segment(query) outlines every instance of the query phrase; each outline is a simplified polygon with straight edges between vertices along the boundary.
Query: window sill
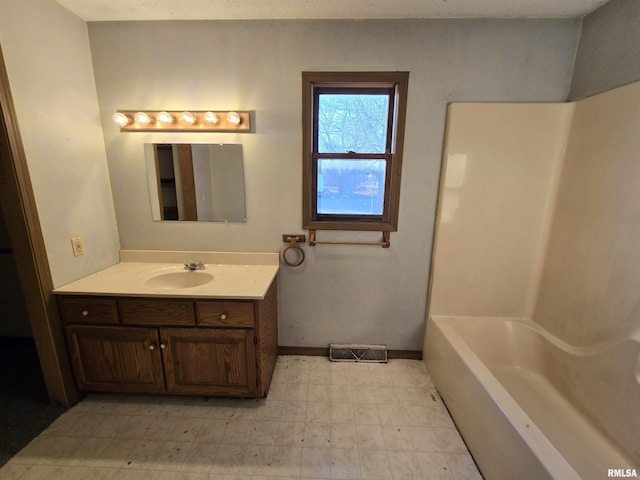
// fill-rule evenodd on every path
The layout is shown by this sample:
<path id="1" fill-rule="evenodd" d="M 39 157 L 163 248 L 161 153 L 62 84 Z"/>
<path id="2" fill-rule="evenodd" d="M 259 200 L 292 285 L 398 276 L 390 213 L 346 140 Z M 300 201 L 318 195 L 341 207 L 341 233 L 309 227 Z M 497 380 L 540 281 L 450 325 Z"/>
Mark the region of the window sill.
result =
<path id="1" fill-rule="evenodd" d="M 303 224 L 303 228 L 309 230 L 331 230 L 354 231 L 379 231 L 396 232 L 397 228 L 389 222 L 371 222 L 359 221 L 355 222 L 339 221 L 310 221 Z"/>

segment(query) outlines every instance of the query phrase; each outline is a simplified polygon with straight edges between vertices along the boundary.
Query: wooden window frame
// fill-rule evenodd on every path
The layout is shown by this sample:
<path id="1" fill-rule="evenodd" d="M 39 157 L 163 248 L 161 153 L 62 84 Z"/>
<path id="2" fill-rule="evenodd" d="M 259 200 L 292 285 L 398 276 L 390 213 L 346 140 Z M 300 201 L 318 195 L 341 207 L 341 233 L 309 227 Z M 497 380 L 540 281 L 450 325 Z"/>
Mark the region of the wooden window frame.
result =
<path id="1" fill-rule="evenodd" d="M 401 175 L 409 72 L 302 72 L 303 154 L 303 228 L 309 229 L 330 230 L 397 231 Z M 389 111 L 386 147 L 384 153 L 368 154 L 347 152 L 343 153 L 319 153 L 317 142 L 318 135 L 317 128 L 318 95 L 324 92 L 347 92 L 366 93 L 367 91 L 392 92 Z M 382 159 L 386 161 L 384 202 L 382 215 L 339 215 L 317 214 L 317 165 L 320 158 L 363 159 Z"/>

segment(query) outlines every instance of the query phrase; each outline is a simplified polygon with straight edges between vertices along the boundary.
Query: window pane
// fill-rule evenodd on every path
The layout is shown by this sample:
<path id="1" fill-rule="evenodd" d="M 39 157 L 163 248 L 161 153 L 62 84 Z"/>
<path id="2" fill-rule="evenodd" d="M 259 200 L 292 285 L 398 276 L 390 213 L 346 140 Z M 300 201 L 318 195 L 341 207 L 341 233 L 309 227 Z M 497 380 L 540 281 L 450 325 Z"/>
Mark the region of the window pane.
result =
<path id="1" fill-rule="evenodd" d="M 377 159 L 365 160 L 318 159 L 317 188 L 317 214 L 367 215 L 382 215 L 383 211 L 385 180 L 386 161 Z"/>
<path id="2" fill-rule="evenodd" d="M 385 153 L 386 148 L 389 95 L 385 94 L 320 94 L 318 104 L 318 153 L 345 153 L 350 151 L 358 153 Z"/>

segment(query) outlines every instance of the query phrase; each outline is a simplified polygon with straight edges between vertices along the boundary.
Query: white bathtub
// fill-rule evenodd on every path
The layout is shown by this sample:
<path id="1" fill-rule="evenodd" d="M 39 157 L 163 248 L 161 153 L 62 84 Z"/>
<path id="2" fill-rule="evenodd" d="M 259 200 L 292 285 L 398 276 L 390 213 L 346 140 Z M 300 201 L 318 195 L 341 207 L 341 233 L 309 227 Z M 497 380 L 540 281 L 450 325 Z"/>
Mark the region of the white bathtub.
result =
<path id="1" fill-rule="evenodd" d="M 583 479 L 605 479 L 611 476 L 633 477 L 640 474 L 640 469 L 633 459 L 640 451 L 640 430 L 638 426 L 638 402 L 628 412 L 618 412 L 620 418 L 626 418 L 626 426 L 615 424 L 615 415 L 611 416 L 609 432 L 605 432 L 596 416 L 590 414 L 590 402 L 577 402 L 572 394 L 574 386 L 562 383 L 563 370 L 573 369 L 570 378 L 580 377 L 580 368 L 588 368 L 601 356 L 621 355 L 634 361 L 630 367 L 631 377 L 624 371 L 620 376 L 626 384 L 623 392 L 612 391 L 610 396 L 623 395 L 622 403 L 640 399 L 640 380 L 636 377 L 637 361 L 640 350 L 637 339 L 630 338 L 618 343 L 579 349 L 562 343 L 528 320 L 489 318 L 433 317 L 428 320 L 424 355 L 429 372 L 486 480 L 513 479 L 555 479 L 560 480 Z M 614 389 L 616 379 L 608 379 Z M 616 401 L 612 401 L 610 408 L 616 408 Z"/>

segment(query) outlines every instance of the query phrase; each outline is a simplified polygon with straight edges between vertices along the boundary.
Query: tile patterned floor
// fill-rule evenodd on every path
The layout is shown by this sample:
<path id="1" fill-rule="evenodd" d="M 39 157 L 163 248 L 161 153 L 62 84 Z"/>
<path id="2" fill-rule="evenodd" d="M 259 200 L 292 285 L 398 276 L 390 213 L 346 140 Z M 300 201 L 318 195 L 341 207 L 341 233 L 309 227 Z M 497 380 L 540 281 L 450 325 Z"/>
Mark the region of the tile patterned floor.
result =
<path id="1" fill-rule="evenodd" d="M 271 389 L 266 399 L 224 399 L 218 398 L 92 394 L 62 416 L 0 470 L 0 479 L 25 480 L 289 480 L 298 479 L 391 480 L 408 479 L 479 480 L 481 476 L 431 382 L 422 362 L 407 360 L 392 360 L 387 364 L 334 363 L 323 357 L 281 356 L 278 361 Z"/>

